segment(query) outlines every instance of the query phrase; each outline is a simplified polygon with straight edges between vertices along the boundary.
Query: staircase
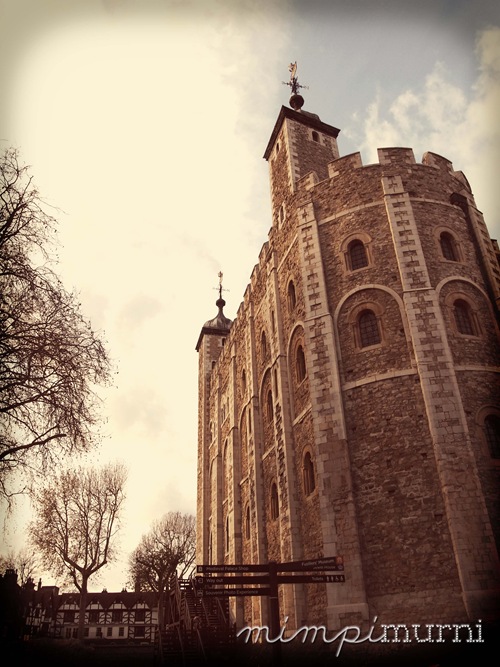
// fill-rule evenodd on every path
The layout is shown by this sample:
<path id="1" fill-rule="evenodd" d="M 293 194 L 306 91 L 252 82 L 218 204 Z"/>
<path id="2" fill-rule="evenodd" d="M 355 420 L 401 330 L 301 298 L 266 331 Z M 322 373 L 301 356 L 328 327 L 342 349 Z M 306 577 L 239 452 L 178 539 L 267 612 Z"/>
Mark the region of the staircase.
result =
<path id="1" fill-rule="evenodd" d="M 196 588 L 195 579 L 179 579 L 175 574 L 170 583 L 169 596 L 166 606 L 166 627 L 159 637 L 158 655 L 160 663 L 183 667 L 212 663 L 214 657 L 222 655 L 227 648 L 235 643 L 235 632 L 229 622 L 229 603 L 227 598 L 202 598 Z"/>

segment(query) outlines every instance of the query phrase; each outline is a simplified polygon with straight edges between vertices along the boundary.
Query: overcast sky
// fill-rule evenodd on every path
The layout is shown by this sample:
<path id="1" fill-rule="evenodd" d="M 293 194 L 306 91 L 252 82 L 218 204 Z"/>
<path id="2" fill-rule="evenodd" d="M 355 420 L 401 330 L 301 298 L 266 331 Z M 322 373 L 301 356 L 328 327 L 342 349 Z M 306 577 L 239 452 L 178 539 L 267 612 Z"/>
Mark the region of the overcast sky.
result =
<path id="1" fill-rule="evenodd" d="M 365 165 L 377 160 L 376 147 L 411 146 L 418 162 L 427 150 L 443 155 L 466 174 L 493 238 L 500 238 L 500 5 L 497 0 L 279 0 L 72 0 L 0 0 L 0 143 L 18 148 L 46 202 L 57 209 L 60 242 L 58 271 L 67 289 L 79 292 L 83 312 L 102 334 L 118 371 L 116 386 L 104 394 L 105 439 L 92 458 L 97 465 L 118 459 L 130 467 L 119 562 L 105 570 L 92 589 L 120 590 L 126 582 L 126 558 L 153 521 L 171 510 L 195 513 L 197 441 L 197 339 L 204 321 L 215 316 L 217 273 L 223 270 L 227 316 L 233 319 L 271 224 L 267 163 L 261 159 L 282 104 L 288 105 L 288 64 L 296 60 L 306 109 L 340 129 L 339 144 L 341 155 L 360 150 Z M 22 504 L 4 525 L 3 549 L 22 546 L 25 511 Z"/>

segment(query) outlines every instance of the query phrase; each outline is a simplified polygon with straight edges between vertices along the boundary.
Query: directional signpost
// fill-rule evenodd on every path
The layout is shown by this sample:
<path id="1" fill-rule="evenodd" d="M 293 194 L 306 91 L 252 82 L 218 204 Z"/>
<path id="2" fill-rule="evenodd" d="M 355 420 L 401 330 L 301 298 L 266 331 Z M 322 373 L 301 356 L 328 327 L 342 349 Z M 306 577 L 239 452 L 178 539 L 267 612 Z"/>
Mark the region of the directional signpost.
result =
<path id="1" fill-rule="evenodd" d="M 344 566 L 344 560 L 342 556 L 329 557 L 283 563 L 271 562 L 263 564 L 234 564 L 212 565 L 198 565 L 195 581 L 198 595 L 202 597 L 224 597 L 267 596 L 270 600 L 270 632 L 273 637 L 277 637 L 280 631 L 278 588 L 279 584 L 336 583 L 345 583 Z M 279 643 L 275 643 L 274 647 L 277 653 L 277 662 L 279 662 Z"/>

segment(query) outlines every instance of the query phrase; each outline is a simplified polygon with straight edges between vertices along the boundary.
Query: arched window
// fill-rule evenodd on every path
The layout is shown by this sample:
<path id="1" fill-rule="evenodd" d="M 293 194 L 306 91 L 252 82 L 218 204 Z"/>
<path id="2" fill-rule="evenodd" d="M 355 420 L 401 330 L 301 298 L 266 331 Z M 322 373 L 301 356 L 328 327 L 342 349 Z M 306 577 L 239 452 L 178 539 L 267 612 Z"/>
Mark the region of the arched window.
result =
<path id="1" fill-rule="evenodd" d="M 355 270 L 368 266 L 368 258 L 366 248 L 364 243 L 360 239 L 355 239 L 349 243 L 347 251 L 348 253 L 349 268 L 354 271 Z"/>
<path id="2" fill-rule="evenodd" d="M 278 492 L 276 484 L 274 481 L 271 487 L 270 498 L 270 509 L 271 519 L 277 519 L 279 515 L 279 507 Z"/>
<path id="3" fill-rule="evenodd" d="M 250 510 L 249 506 L 247 506 L 245 516 L 245 537 L 246 539 L 250 539 Z"/>
<path id="4" fill-rule="evenodd" d="M 318 132 L 314 131 L 312 131 L 312 137 L 313 141 L 318 142 L 319 142 L 319 136 Z"/>
<path id="5" fill-rule="evenodd" d="M 440 236 L 440 241 L 441 251 L 444 258 L 451 261 L 458 261 L 458 255 L 457 248 L 455 240 L 451 234 L 447 232 L 442 232 Z"/>
<path id="6" fill-rule="evenodd" d="M 300 383 L 305 379 L 306 375 L 306 367 L 305 356 L 304 351 L 302 345 L 298 345 L 296 352 L 296 369 L 297 381 Z"/>
<path id="7" fill-rule="evenodd" d="M 306 496 L 310 495 L 314 491 L 315 487 L 315 483 L 314 468 L 312 458 L 310 453 L 306 451 L 303 461 L 303 472 L 304 492 Z"/>
<path id="8" fill-rule="evenodd" d="M 295 289 L 294 282 L 291 280 L 288 285 L 287 296 L 288 307 L 290 312 L 293 311 L 296 305 L 296 293 Z"/>
<path id="9" fill-rule="evenodd" d="M 459 333 L 472 336 L 477 334 L 474 324 L 473 314 L 469 305 L 464 299 L 457 299 L 453 305 L 453 309 L 456 326 Z"/>
<path id="10" fill-rule="evenodd" d="M 267 339 L 264 331 L 262 331 L 261 338 L 261 349 L 262 357 L 264 360 L 267 354 Z"/>
<path id="11" fill-rule="evenodd" d="M 486 438 L 489 447 L 491 458 L 500 459 L 500 417 L 496 414 L 488 414 L 484 421 L 484 427 Z"/>
<path id="12" fill-rule="evenodd" d="M 274 413 L 273 402 L 273 398 L 271 389 L 270 388 L 267 394 L 267 416 L 270 422 L 273 420 Z"/>
<path id="13" fill-rule="evenodd" d="M 362 348 L 378 344 L 381 342 L 381 338 L 378 321 L 375 313 L 371 310 L 366 309 L 361 312 L 358 317 L 358 324 L 360 345 Z"/>

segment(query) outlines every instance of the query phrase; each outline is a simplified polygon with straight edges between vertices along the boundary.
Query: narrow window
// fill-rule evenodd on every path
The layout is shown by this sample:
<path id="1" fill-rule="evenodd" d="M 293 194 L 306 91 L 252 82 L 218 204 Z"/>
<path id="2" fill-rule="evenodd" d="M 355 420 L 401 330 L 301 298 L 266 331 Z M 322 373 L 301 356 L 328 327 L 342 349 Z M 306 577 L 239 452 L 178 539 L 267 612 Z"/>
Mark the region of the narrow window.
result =
<path id="1" fill-rule="evenodd" d="M 250 510 L 248 506 L 247 506 L 245 518 L 245 537 L 246 539 L 250 539 Z"/>
<path id="2" fill-rule="evenodd" d="M 358 321 L 360 344 L 362 348 L 377 344 L 381 342 L 379 327 L 376 315 L 370 310 L 363 310 L 359 316 Z"/>
<path id="3" fill-rule="evenodd" d="M 274 413 L 273 404 L 273 399 L 272 392 L 270 389 L 267 394 L 267 415 L 270 422 L 273 420 Z"/>
<path id="4" fill-rule="evenodd" d="M 124 635 L 124 627 L 119 627 L 119 633 L 118 631 L 119 637 L 123 637 Z"/>
<path id="5" fill-rule="evenodd" d="M 229 542 L 230 544 L 229 535 L 229 517 L 227 517 L 226 520 L 226 534 L 225 547 L 227 554 L 229 551 Z"/>
<path id="6" fill-rule="evenodd" d="M 145 610 L 143 609 L 136 609 L 135 614 L 135 622 L 145 622 Z"/>
<path id="7" fill-rule="evenodd" d="M 96 630 L 96 637 L 102 638 L 102 629 L 101 627 L 97 627 Z"/>
<path id="8" fill-rule="evenodd" d="M 451 234 L 447 232 L 443 232 L 440 236 L 440 244 L 443 257 L 448 260 L 453 261 L 458 261 L 458 259 L 455 241 Z"/>
<path id="9" fill-rule="evenodd" d="M 304 491 L 306 496 L 310 495 L 314 491 L 315 487 L 315 480 L 313 463 L 311 455 L 309 452 L 306 452 L 303 462 L 303 471 Z"/>
<path id="10" fill-rule="evenodd" d="M 500 417 L 495 414 L 489 414 L 484 421 L 484 427 L 487 441 L 492 458 L 500 459 Z"/>
<path id="11" fill-rule="evenodd" d="M 279 506 L 277 486 L 274 482 L 271 487 L 270 502 L 270 507 L 271 519 L 277 519 L 279 515 Z"/>
<path id="12" fill-rule="evenodd" d="M 113 631 L 112 627 L 107 627 L 107 637 L 111 637 L 112 635 L 112 629 Z"/>
<path id="13" fill-rule="evenodd" d="M 350 269 L 355 270 L 368 266 L 368 259 L 366 249 L 364 244 L 360 239 L 355 239 L 349 243 L 348 248 L 348 254 Z"/>
<path id="14" fill-rule="evenodd" d="M 473 324 L 473 320 L 470 307 L 468 303 L 462 299 L 459 299 L 454 302 L 453 308 L 456 325 L 459 333 L 466 335 L 476 335 L 476 333 Z"/>
<path id="15" fill-rule="evenodd" d="M 293 281 L 290 281 L 288 285 L 287 297 L 288 307 L 290 312 L 293 311 L 296 305 L 296 295 L 294 283 Z"/>
<path id="16" fill-rule="evenodd" d="M 247 385 L 246 378 L 246 374 L 245 369 L 243 369 L 241 378 L 242 382 L 242 390 L 244 394 L 246 393 Z"/>
<path id="17" fill-rule="evenodd" d="M 299 345 L 296 352 L 296 367 L 297 381 L 300 383 L 305 379 L 306 375 L 306 369 L 305 356 L 304 351 L 302 345 Z"/>
<path id="18" fill-rule="evenodd" d="M 271 312 L 271 318 L 272 332 L 274 333 L 276 329 L 275 318 L 275 314 L 273 309 Z"/>
<path id="19" fill-rule="evenodd" d="M 266 336 L 264 331 L 262 331 L 261 338 L 261 348 L 262 358 L 265 359 L 267 354 L 267 341 Z"/>
<path id="20" fill-rule="evenodd" d="M 319 142 L 319 137 L 318 132 L 314 131 L 312 131 L 312 137 L 313 141 L 318 142 Z"/>

